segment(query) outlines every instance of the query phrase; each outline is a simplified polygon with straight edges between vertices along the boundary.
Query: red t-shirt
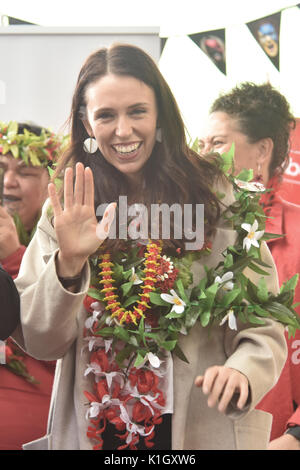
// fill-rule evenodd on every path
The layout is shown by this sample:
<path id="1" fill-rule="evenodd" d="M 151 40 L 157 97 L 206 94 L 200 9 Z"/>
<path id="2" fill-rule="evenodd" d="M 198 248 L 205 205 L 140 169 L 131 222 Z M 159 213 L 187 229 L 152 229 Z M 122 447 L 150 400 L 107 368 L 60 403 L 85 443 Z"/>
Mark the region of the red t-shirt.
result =
<path id="1" fill-rule="evenodd" d="M 44 361 L 39 361 L 26 354 L 23 357 L 29 373 L 40 383 L 36 385 L 28 383 L 24 378 L 16 375 L 4 366 L 0 364 L 0 450 L 21 450 L 23 444 L 39 438 L 45 435 L 47 430 L 47 421 L 49 409 L 51 393 L 55 368 L 55 361 L 48 362 Z M 23 256 L 26 248 L 22 245 L 17 251 L 5 259 L 0 261 L 4 268 L 14 279 L 17 276 L 21 262 Z"/>
<path id="2" fill-rule="evenodd" d="M 278 382 L 259 404 L 257 408 L 268 412 L 273 415 L 273 422 L 271 434 L 271 440 L 279 437 L 284 434 L 288 426 L 295 424 L 300 425 L 300 332 L 298 329 L 295 336 L 288 339 L 287 333 L 286 335 L 288 350 L 288 357 Z M 300 272 L 300 251 L 299 247 L 300 235 L 300 207 L 294 204 L 288 202 L 275 195 L 272 204 L 271 209 L 268 215 L 274 218 L 268 218 L 266 224 L 266 232 L 277 234 L 285 234 L 283 238 L 274 239 L 268 242 L 269 247 L 275 262 L 277 268 L 280 285 L 295 274 Z M 295 291 L 294 303 L 300 302 L 300 283 L 299 281 Z M 300 315 L 300 305 L 295 309 Z"/>

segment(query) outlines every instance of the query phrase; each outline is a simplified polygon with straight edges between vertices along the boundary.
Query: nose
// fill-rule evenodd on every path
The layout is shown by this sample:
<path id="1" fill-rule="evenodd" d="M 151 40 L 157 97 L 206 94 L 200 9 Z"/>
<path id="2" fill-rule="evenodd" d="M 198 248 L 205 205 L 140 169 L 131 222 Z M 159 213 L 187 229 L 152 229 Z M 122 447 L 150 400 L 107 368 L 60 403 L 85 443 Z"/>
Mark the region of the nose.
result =
<path id="1" fill-rule="evenodd" d="M 11 170 L 7 170 L 4 174 L 4 186 L 5 188 L 16 187 L 18 184 L 15 172 Z"/>
<path id="2" fill-rule="evenodd" d="M 132 133 L 132 124 L 130 118 L 126 116 L 120 116 L 117 121 L 115 132 L 116 135 L 121 138 L 128 138 Z"/>
<path id="3" fill-rule="evenodd" d="M 200 149 L 202 154 L 206 154 L 212 152 L 214 149 L 213 145 L 211 143 L 207 142 L 202 142 L 202 146 L 201 144 Z"/>

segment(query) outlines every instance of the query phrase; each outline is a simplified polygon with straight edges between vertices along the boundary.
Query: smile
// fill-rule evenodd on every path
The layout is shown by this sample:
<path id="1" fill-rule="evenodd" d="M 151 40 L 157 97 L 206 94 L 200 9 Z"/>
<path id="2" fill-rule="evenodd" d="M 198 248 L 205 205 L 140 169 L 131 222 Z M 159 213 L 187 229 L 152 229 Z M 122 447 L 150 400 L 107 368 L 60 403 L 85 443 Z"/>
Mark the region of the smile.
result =
<path id="1" fill-rule="evenodd" d="M 117 152 L 122 155 L 128 155 L 132 154 L 140 147 L 142 143 L 140 142 L 136 142 L 138 143 L 132 143 L 127 145 L 125 144 L 116 144 L 112 145 L 112 148 Z"/>

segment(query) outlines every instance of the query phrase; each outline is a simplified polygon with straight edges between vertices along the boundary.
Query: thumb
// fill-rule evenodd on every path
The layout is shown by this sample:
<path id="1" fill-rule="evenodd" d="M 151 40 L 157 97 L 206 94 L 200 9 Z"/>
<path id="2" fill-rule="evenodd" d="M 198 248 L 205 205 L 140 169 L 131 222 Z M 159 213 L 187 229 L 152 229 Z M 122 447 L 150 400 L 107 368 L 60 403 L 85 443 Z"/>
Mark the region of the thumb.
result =
<path id="1" fill-rule="evenodd" d="M 101 222 L 97 224 L 96 232 L 97 236 L 101 241 L 102 242 L 108 237 L 111 226 L 115 217 L 116 208 L 117 204 L 114 202 L 115 203 L 110 203 L 107 207 L 103 215 Z"/>
<path id="2" fill-rule="evenodd" d="M 203 385 L 204 377 L 205 376 L 197 376 L 194 382 L 197 387 L 201 387 Z"/>

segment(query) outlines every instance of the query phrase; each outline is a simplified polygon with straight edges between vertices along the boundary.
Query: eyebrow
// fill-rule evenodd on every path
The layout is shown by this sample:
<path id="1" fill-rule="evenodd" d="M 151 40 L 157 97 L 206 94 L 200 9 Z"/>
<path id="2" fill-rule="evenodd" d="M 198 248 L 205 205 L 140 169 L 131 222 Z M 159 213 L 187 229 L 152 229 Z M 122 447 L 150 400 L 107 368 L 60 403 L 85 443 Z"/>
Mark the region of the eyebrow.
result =
<path id="1" fill-rule="evenodd" d="M 100 112 L 111 111 L 115 110 L 114 109 L 113 107 L 99 107 L 94 113 L 94 115 Z M 145 102 L 139 102 L 132 105 L 128 106 L 128 109 L 132 109 L 141 106 L 149 106 L 149 103 Z"/>

